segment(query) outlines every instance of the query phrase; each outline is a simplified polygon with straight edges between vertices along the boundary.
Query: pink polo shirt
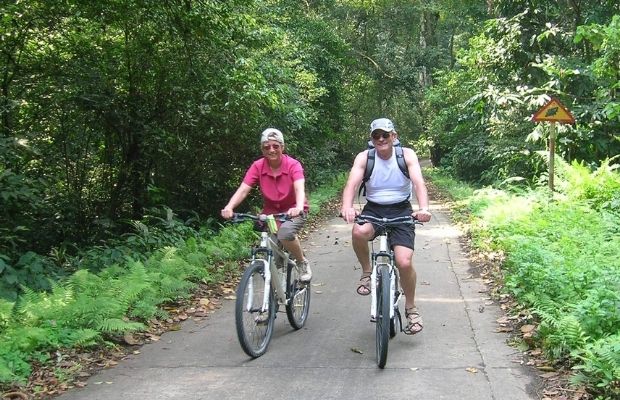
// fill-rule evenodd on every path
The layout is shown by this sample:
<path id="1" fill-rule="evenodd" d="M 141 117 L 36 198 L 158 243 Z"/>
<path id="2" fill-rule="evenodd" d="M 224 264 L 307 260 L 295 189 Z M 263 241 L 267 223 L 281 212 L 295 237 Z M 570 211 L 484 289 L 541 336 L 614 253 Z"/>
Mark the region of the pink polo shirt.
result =
<path id="1" fill-rule="evenodd" d="M 246 172 L 243 182 L 252 187 L 258 185 L 263 197 L 263 213 L 268 214 L 286 212 L 291 208 L 296 207 L 295 193 L 293 183 L 298 180 L 305 179 L 303 168 L 300 162 L 289 156 L 283 153 L 280 171 L 275 175 L 271 170 L 265 157 L 255 161 Z M 304 200 L 304 211 L 307 212 L 309 208 L 306 197 Z"/>

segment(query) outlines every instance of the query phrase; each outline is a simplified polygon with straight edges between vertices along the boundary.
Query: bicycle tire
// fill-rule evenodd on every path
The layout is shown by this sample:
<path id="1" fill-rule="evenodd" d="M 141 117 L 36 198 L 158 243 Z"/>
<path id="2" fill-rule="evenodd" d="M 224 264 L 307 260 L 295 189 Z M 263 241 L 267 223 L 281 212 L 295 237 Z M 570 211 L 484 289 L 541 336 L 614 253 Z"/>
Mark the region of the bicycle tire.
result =
<path id="1" fill-rule="evenodd" d="M 273 332 L 275 316 L 275 309 L 274 305 L 275 301 L 273 290 L 265 285 L 264 264 L 257 261 L 251 263 L 245 271 L 238 285 L 236 293 L 235 312 L 235 316 L 236 328 L 238 339 L 242 348 L 246 354 L 253 358 L 259 357 L 265 353 L 270 342 Z M 265 320 L 261 312 L 265 290 L 269 290 L 269 297 L 267 315 Z"/>
<path id="2" fill-rule="evenodd" d="M 390 283 L 389 270 L 387 265 L 379 265 L 377 273 L 377 287 L 376 291 L 377 295 L 376 336 L 376 357 L 379 368 L 384 368 L 387 361 L 389 337 L 390 333 L 390 309 L 391 305 L 390 296 Z"/>
<path id="3" fill-rule="evenodd" d="M 301 282 L 299 271 L 293 262 L 289 262 L 287 269 L 287 296 L 288 300 L 286 306 L 286 310 L 288 321 L 295 330 L 301 329 L 304 325 L 309 314 L 309 311 L 311 295 L 310 283 Z"/>

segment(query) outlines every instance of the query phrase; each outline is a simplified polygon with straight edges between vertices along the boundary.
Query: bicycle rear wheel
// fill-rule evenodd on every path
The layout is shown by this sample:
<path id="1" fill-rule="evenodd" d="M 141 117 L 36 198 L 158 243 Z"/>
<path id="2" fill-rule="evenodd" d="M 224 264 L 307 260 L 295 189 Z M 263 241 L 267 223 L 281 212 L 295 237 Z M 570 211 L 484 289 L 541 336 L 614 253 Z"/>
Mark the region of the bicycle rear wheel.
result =
<path id="1" fill-rule="evenodd" d="M 303 327 L 308 316 L 311 296 L 310 283 L 301 282 L 299 271 L 294 263 L 289 262 L 287 269 L 287 295 L 288 301 L 286 305 L 286 311 L 288 320 L 292 327 L 297 330 Z"/>
<path id="2" fill-rule="evenodd" d="M 390 296 L 390 283 L 389 270 L 387 265 L 379 265 L 377 273 L 377 286 L 376 293 L 377 297 L 376 336 L 376 355 L 379 368 L 384 368 L 387 360 L 389 338 L 390 332 L 390 309 L 391 305 Z"/>
<path id="3" fill-rule="evenodd" d="M 275 315 L 274 298 L 273 291 L 266 284 L 264 274 L 264 263 L 256 261 L 250 264 L 245 271 L 237 288 L 235 310 L 235 316 L 237 335 L 241 346 L 245 353 L 254 358 L 263 355 L 266 351 L 273 333 Z M 264 295 L 266 289 L 269 293 L 269 297 L 267 310 L 262 310 Z"/>

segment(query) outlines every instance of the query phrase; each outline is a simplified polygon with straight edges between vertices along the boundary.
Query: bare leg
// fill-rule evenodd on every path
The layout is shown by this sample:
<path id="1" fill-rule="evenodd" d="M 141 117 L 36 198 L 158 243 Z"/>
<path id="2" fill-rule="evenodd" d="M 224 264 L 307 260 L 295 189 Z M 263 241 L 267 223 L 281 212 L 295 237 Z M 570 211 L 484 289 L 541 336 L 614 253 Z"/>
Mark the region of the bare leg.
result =
<path id="1" fill-rule="evenodd" d="M 401 286 L 405 296 L 405 309 L 409 309 L 415 307 L 415 294 L 417 278 L 417 275 L 413 265 L 413 250 L 403 246 L 395 246 L 394 249 L 396 265 L 399 269 Z"/>
<path id="2" fill-rule="evenodd" d="M 299 239 L 296 236 L 294 240 L 285 240 L 279 239 L 285 249 L 289 252 L 298 263 L 304 261 L 304 256 Z"/>
<path id="3" fill-rule="evenodd" d="M 357 258 L 361 265 L 363 274 L 364 273 L 370 274 L 372 270 L 369 257 L 369 249 L 368 242 L 375 232 L 372 224 L 367 224 L 361 225 L 355 224 L 352 231 L 352 245 Z"/>

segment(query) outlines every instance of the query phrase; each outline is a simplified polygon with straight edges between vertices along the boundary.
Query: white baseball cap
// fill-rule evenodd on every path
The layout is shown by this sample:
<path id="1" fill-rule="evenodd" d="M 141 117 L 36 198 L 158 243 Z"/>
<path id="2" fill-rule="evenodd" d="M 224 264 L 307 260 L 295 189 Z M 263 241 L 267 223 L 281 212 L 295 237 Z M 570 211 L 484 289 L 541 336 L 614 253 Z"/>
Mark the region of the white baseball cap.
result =
<path id="1" fill-rule="evenodd" d="M 261 137 L 261 144 L 270 140 L 274 140 L 280 142 L 278 143 L 284 144 L 284 140 L 282 132 L 280 130 L 273 128 L 267 128 L 262 132 Z"/>
<path id="2" fill-rule="evenodd" d="M 393 122 L 389 119 L 385 118 L 380 118 L 372 121 L 370 125 L 370 133 L 371 133 L 376 130 L 382 130 L 386 132 L 390 132 L 394 131 L 394 126 Z"/>

